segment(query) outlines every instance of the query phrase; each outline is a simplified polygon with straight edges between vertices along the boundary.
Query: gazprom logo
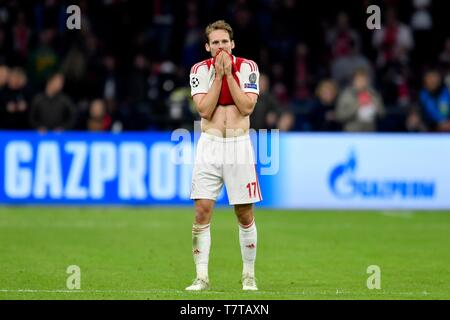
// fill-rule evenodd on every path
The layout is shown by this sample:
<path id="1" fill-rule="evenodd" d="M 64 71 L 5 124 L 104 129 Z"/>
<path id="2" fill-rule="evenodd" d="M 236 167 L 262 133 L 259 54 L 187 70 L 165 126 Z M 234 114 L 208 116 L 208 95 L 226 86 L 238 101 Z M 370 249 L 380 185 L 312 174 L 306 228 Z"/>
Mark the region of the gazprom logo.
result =
<path id="1" fill-rule="evenodd" d="M 431 181 L 413 180 L 392 180 L 388 179 L 384 180 L 372 179 L 358 179 L 357 175 L 358 163 L 354 150 L 352 150 L 349 155 L 348 159 L 345 163 L 339 164 L 333 168 L 329 176 L 329 187 L 332 193 L 337 197 L 343 199 L 347 199 L 355 197 L 383 199 L 395 198 L 414 199 L 429 199 L 434 197 L 435 193 L 435 183 Z"/>

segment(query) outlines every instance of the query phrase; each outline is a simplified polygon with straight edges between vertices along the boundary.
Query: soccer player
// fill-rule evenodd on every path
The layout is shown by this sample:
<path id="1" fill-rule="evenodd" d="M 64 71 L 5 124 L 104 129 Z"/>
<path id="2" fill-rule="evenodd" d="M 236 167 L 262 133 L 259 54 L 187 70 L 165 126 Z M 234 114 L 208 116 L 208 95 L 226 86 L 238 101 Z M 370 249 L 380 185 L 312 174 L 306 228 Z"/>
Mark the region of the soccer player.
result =
<path id="1" fill-rule="evenodd" d="M 249 133 L 249 116 L 253 112 L 259 93 L 259 71 L 255 62 L 231 54 L 235 46 L 232 27 L 222 19 L 208 25 L 205 30 L 206 40 L 205 47 L 212 57 L 192 66 L 190 76 L 191 94 L 201 118 L 202 132 L 198 142 L 192 180 L 191 199 L 195 200 L 195 222 L 192 227 L 193 255 L 197 274 L 194 283 L 185 289 L 195 291 L 209 289 L 208 266 L 211 239 L 210 232 L 210 223 L 215 201 L 225 183 L 230 205 L 233 205 L 239 226 L 239 238 L 243 263 L 242 284 L 244 290 L 257 290 L 255 279 L 255 266 L 257 239 L 257 233 L 252 205 L 262 199 L 255 167 L 254 155 Z"/>

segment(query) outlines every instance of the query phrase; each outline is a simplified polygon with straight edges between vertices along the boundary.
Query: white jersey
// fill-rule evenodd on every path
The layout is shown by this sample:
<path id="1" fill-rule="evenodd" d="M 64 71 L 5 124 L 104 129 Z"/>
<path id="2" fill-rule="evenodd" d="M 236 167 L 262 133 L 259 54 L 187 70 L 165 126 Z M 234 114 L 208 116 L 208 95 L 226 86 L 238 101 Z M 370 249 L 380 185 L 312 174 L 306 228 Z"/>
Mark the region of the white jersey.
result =
<path id="1" fill-rule="evenodd" d="M 234 76 L 243 92 L 248 93 L 254 93 L 259 95 L 259 72 L 257 64 L 254 61 L 238 57 L 233 56 L 233 64 L 235 68 Z M 191 69 L 190 76 L 191 96 L 198 94 L 206 94 L 211 87 L 215 78 L 214 59 L 211 58 L 195 64 Z M 225 101 L 231 97 L 228 88 L 228 86 L 223 84 L 221 95 Z M 219 103 L 220 104 L 230 104 L 228 103 Z"/>

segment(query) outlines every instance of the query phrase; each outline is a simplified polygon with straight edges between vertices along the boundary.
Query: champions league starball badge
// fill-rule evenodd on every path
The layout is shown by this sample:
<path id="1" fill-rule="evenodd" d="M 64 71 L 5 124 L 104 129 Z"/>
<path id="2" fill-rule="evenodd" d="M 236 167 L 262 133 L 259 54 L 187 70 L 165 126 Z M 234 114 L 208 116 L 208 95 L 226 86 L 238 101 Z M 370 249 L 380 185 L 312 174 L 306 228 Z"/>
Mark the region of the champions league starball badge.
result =
<path id="1" fill-rule="evenodd" d="M 257 79 L 256 73 L 252 73 L 249 75 L 249 79 L 250 83 L 256 83 L 256 79 Z"/>
<path id="2" fill-rule="evenodd" d="M 194 77 L 191 79 L 191 83 L 192 87 L 197 88 L 199 85 L 199 79 L 196 77 Z"/>

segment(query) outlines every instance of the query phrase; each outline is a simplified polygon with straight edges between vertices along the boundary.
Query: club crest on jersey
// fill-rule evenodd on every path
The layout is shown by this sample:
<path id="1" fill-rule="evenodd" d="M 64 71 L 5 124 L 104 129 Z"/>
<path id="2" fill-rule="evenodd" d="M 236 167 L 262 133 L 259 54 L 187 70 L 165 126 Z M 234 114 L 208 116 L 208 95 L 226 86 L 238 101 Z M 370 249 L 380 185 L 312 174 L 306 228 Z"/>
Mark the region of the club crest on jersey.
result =
<path id="1" fill-rule="evenodd" d="M 256 73 L 252 73 L 249 75 L 249 79 L 250 83 L 254 83 L 252 84 L 256 83 L 256 79 L 257 79 Z"/>
<path id="2" fill-rule="evenodd" d="M 197 88 L 199 85 L 199 79 L 196 77 L 192 77 L 191 82 L 191 84 L 193 88 Z"/>

